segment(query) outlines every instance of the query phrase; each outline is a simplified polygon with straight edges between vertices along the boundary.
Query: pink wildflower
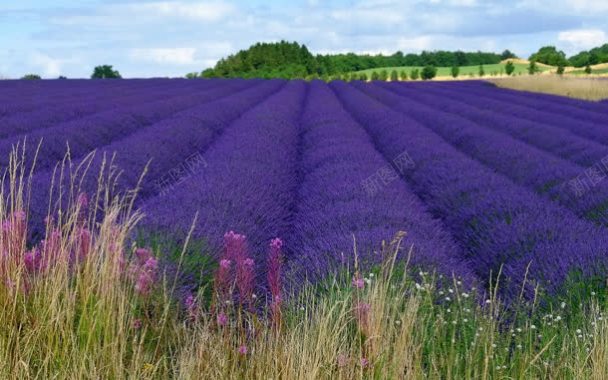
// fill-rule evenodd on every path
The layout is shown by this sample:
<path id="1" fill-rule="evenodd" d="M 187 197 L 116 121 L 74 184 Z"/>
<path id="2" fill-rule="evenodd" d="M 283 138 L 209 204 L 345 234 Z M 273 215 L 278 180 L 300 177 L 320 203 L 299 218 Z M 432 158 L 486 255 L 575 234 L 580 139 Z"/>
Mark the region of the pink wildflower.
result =
<path id="1" fill-rule="evenodd" d="M 224 312 L 220 312 L 217 316 L 217 324 L 220 326 L 226 326 L 228 321 L 228 318 Z"/>
<path id="2" fill-rule="evenodd" d="M 198 311 L 196 299 L 194 295 L 190 294 L 185 298 L 184 303 L 185 307 L 189 318 L 194 321 L 198 319 Z"/>
<path id="3" fill-rule="evenodd" d="M 41 254 L 38 248 L 35 248 L 25 253 L 24 258 L 24 263 L 26 270 L 30 273 L 36 272 L 40 269 L 41 261 Z"/>
<path id="4" fill-rule="evenodd" d="M 217 294 L 220 304 L 226 300 L 227 300 L 230 292 L 231 280 L 231 260 L 226 259 L 222 259 L 215 275 L 215 290 Z"/>
<path id="5" fill-rule="evenodd" d="M 224 235 L 225 254 L 225 258 L 230 259 L 238 263 L 246 257 L 246 235 L 238 234 L 233 231 L 230 231 Z"/>
<path id="6" fill-rule="evenodd" d="M 78 261 L 82 263 L 87 257 L 91 249 L 91 232 L 86 228 L 83 227 L 79 229 L 78 244 L 77 257 Z"/>
<path id="7" fill-rule="evenodd" d="M 141 328 L 143 324 L 142 320 L 138 318 L 138 319 L 133 320 L 132 325 L 133 329 L 137 330 L 141 329 Z"/>
<path id="8" fill-rule="evenodd" d="M 220 266 L 222 269 L 229 270 L 231 265 L 231 261 L 227 259 L 222 259 L 220 262 Z"/>
<path id="9" fill-rule="evenodd" d="M 280 297 L 281 291 L 281 277 L 282 253 L 281 249 L 283 244 L 282 239 L 276 238 L 271 240 L 270 247 L 270 253 L 268 259 L 268 266 L 267 277 L 271 294 L 273 298 Z"/>
<path id="10" fill-rule="evenodd" d="M 349 362 L 349 357 L 346 355 L 341 353 L 341 354 L 338 355 L 337 360 L 337 366 L 341 368 L 346 366 Z"/>
<path id="11" fill-rule="evenodd" d="M 152 257 L 152 253 L 150 249 L 146 248 L 137 248 L 135 251 L 135 255 L 140 265 L 141 265 L 145 264 L 147 260 L 151 257 Z"/>
<path id="12" fill-rule="evenodd" d="M 254 285 L 254 260 L 250 258 L 245 258 L 237 262 L 237 268 L 236 277 L 237 285 L 241 299 L 241 304 L 243 305 L 251 303 Z"/>
<path id="13" fill-rule="evenodd" d="M 239 354 L 243 355 L 247 355 L 248 351 L 248 349 L 246 345 L 242 345 L 240 346 L 239 346 L 238 350 Z"/>
<path id="14" fill-rule="evenodd" d="M 352 283 L 353 287 L 354 287 L 357 289 L 363 289 L 365 285 L 365 283 L 363 279 L 361 278 L 360 277 L 358 273 L 353 277 Z"/>
<path id="15" fill-rule="evenodd" d="M 41 242 L 42 248 L 42 261 L 40 267 L 41 270 L 46 270 L 49 266 L 53 264 L 58 260 L 61 255 L 62 248 L 61 243 L 62 238 L 60 229 L 55 228 L 50 232 L 50 236 L 47 236 L 46 239 Z"/>
<path id="16" fill-rule="evenodd" d="M 146 260 L 146 261 L 142 267 L 138 271 L 135 287 L 135 289 L 140 295 L 147 296 L 150 292 L 156 278 L 156 274 L 158 267 L 158 262 L 155 258 L 151 257 Z"/>
<path id="17" fill-rule="evenodd" d="M 360 360 L 360 364 L 362 368 L 367 368 L 369 365 L 369 360 L 367 358 L 363 357 Z"/>

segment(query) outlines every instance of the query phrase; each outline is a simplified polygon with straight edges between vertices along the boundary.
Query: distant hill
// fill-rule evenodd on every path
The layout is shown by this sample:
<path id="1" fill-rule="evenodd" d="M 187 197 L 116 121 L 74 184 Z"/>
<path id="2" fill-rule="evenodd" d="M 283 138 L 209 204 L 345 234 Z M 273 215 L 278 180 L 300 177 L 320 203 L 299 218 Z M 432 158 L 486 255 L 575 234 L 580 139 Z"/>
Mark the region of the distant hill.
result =
<path id="1" fill-rule="evenodd" d="M 313 55 L 305 45 L 301 45 L 296 42 L 281 41 L 277 43 L 259 43 L 220 60 L 213 68 L 207 69 L 202 72 L 202 77 L 239 77 L 250 78 L 254 77 L 269 78 L 298 78 L 325 77 L 357 71 L 385 67 L 412 66 L 473 66 L 481 64 L 498 64 L 502 59 L 516 57 L 508 50 L 500 54 L 488 52 L 436 51 L 431 52 L 425 51 L 419 54 L 405 54 L 398 52 L 391 55 L 374 55 L 349 53 L 343 54 Z"/>

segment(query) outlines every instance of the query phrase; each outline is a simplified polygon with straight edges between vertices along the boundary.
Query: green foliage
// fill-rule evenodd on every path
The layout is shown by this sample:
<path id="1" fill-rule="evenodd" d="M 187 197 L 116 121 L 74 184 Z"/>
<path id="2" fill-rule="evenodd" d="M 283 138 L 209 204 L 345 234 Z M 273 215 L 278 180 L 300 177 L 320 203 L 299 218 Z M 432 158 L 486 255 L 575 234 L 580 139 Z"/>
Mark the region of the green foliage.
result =
<path id="1" fill-rule="evenodd" d="M 413 80 L 418 80 L 420 76 L 420 74 L 419 69 L 413 69 L 410 74 L 410 78 Z"/>
<path id="2" fill-rule="evenodd" d="M 592 69 L 591 69 L 590 65 L 586 65 L 586 68 L 585 66 L 584 72 L 588 75 L 592 73 Z"/>
<path id="3" fill-rule="evenodd" d="M 563 75 L 565 70 L 565 66 L 563 64 L 559 64 L 561 65 L 558 65 L 556 73 L 559 75 Z"/>
<path id="4" fill-rule="evenodd" d="M 92 75 L 91 74 L 91 79 L 120 79 L 121 77 L 120 73 L 116 70 L 115 71 L 111 65 L 99 65 L 101 66 L 96 66 Z"/>
<path id="5" fill-rule="evenodd" d="M 405 70 L 401 70 L 400 74 L 400 78 L 403 82 L 404 81 L 408 79 L 408 75 L 406 71 Z"/>
<path id="6" fill-rule="evenodd" d="M 480 65 L 479 68 L 478 74 L 481 78 L 482 77 L 485 75 L 485 71 L 483 65 Z"/>
<path id="7" fill-rule="evenodd" d="M 433 79 L 436 75 L 437 71 L 436 67 L 432 66 L 426 66 L 422 69 L 421 74 L 421 78 L 424 80 L 428 80 Z"/>
<path id="8" fill-rule="evenodd" d="M 39 75 L 35 74 L 26 74 L 20 79 L 25 80 L 39 80 L 42 78 Z"/>
<path id="9" fill-rule="evenodd" d="M 469 53 L 461 52 L 436 51 L 432 52 L 424 51 L 420 54 L 404 54 L 400 51 L 390 55 L 358 55 L 353 53 L 326 55 L 312 55 L 305 46 L 294 42 L 281 41 L 277 43 L 258 43 L 245 50 L 229 56 L 218 61 L 215 67 L 204 70 L 202 76 L 207 78 L 218 77 L 241 77 L 250 78 L 255 77 L 270 78 L 274 77 L 283 78 L 306 78 L 310 75 L 315 74 L 321 76 L 325 74 L 330 75 L 346 73 L 376 68 L 404 66 L 439 66 L 491 64 L 500 62 L 501 56 L 495 53 L 473 52 Z"/>
<path id="10" fill-rule="evenodd" d="M 537 69 L 536 61 L 535 60 L 531 60 L 528 69 L 528 73 L 531 75 L 533 75 L 538 72 L 538 67 Z"/>
<path id="11" fill-rule="evenodd" d="M 505 65 L 505 73 L 509 76 L 511 76 L 515 70 L 515 66 L 512 61 L 508 61 Z"/>
<path id="12" fill-rule="evenodd" d="M 387 81 L 388 77 L 388 71 L 384 69 L 380 71 L 379 79 L 382 81 Z"/>
<path id="13" fill-rule="evenodd" d="M 546 46 L 541 48 L 535 53 L 530 57 L 530 61 L 533 61 L 553 66 L 557 66 L 561 64 L 568 64 L 565 53 L 563 51 L 559 51 L 553 46 Z"/>
<path id="14" fill-rule="evenodd" d="M 501 53 L 501 60 L 511 59 L 518 58 L 515 54 L 510 51 L 510 50 L 507 49 Z"/>
<path id="15" fill-rule="evenodd" d="M 397 71 L 396 70 L 392 70 L 390 76 L 390 80 L 393 81 L 398 81 L 399 79 L 399 75 Z"/>
<path id="16" fill-rule="evenodd" d="M 197 72 L 192 72 L 185 75 L 187 76 L 184 76 L 188 79 L 194 79 L 199 78 L 201 77 L 199 73 Z"/>
<path id="17" fill-rule="evenodd" d="M 359 75 L 359 80 L 364 81 L 368 81 L 368 75 L 365 73 L 363 73 Z"/>
<path id="18" fill-rule="evenodd" d="M 589 65 L 593 65 L 608 62 L 608 43 L 598 47 L 594 48 L 588 51 L 583 51 L 569 58 L 569 60 L 572 66 L 579 67 L 583 67 Z"/>
<path id="19" fill-rule="evenodd" d="M 372 81 L 376 81 L 380 80 L 380 74 L 379 76 L 378 72 L 374 71 L 371 75 L 371 79 Z"/>
<path id="20" fill-rule="evenodd" d="M 460 69 L 459 66 L 452 66 L 451 70 L 451 74 L 453 78 L 457 78 L 458 77 L 460 73 Z"/>

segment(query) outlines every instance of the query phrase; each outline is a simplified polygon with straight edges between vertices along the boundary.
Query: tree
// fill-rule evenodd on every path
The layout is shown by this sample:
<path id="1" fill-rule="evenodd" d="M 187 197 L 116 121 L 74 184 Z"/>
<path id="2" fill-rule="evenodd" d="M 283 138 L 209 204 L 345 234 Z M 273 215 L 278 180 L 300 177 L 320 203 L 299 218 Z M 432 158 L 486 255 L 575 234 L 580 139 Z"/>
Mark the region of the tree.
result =
<path id="1" fill-rule="evenodd" d="M 419 70 L 417 69 L 413 69 L 410 73 L 410 77 L 412 80 L 416 80 L 419 79 Z"/>
<path id="2" fill-rule="evenodd" d="M 545 64 L 553 66 L 557 66 L 560 64 L 567 64 L 566 54 L 562 51 L 557 50 L 555 46 L 545 46 L 540 48 L 537 52 L 531 55 L 529 59 L 536 62 Z"/>
<path id="3" fill-rule="evenodd" d="M 57 78 L 60 80 L 65 80 L 68 78 L 65 76 L 61 75 Z"/>
<path id="4" fill-rule="evenodd" d="M 512 59 L 518 58 L 517 57 L 517 56 L 509 50 L 507 49 L 501 53 L 501 60 Z"/>
<path id="5" fill-rule="evenodd" d="M 479 73 L 478 71 L 479 77 L 483 77 L 485 74 L 484 66 L 483 65 L 479 65 Z"/>
<path id="6" fill-rule="evenodd" d="M 407 72 L 405 70 L 401 70 L 400 75 L 400 79 L 403 81 L 407 80 L 408 78 Z"/>
<path id="7" fill-rule="evenodd" d="M 556 73 L 559 75 L 563 75 L 565 70 L 565 66 L 563 64 L 559 64 L 561 65 L 558 65 Z"/>
<path id="8" fill-rule="evenodd" d="M 585 74 L 589 75 L 590 74 L 592 73 L 592 70 L 590 65 L 589 64 L 587 65 L 586 66 L 584 70 Z"/>
<path id="9" fill-rule="evenodd" d="M 368 80 L 368 75 L 365 73 L 361 73 L 359 77 L 360 80 L 363 81 L 367 82 Z"/>
<path id="10" fill-rule="evenodd" d="M 379 72 L 373 71 L 371 75 L 371 79 L 372 81 L 376 81 L 380 80 L 380 75 L 377 73 Z"/>
<path id="11" fill-rule="evenodd" d="M 194 79 L 199 78 L 199 73 L 197 72 L 190 72 L 192 73 L 187 73 L 185 77 L 188 79 Z"/>
<path id="12" fill-rule="evenodd" d="M 26 74 L 20 79 L 25 80 L 39 80 L 42 78 L 37 74 Z"/>
<path id="13" fill-rule="evenodd" d="M 515 70 L 515 67 L 512 61 L 508 61 L 505 65 L 505 73 L 508 75 L 506 76 L 511 76 Z"/>
<path id="14" fill-rule="evenodd" d="M 387 81 L 388 77 L 388 71 L 386 69 L 382 69 L 380 73 L 380 78 L 378 78 L 382 81 Z"/>
<path id="15" fill-rule="evenodd" d="M 391 72 L 390 79 L 392 81 L 397 81 L 399 80 L 399 76 L 397 71 L 396 70 L 392 70 Z"/>
<path id="16" fill-rule="evenodd" d="M 538 70 L 537 68 L 536 61 L 535 60 L 531 60 L 529 65 L 528 68 L 528 72 L 530 75 L 534 75 Z"/>
<path id="17" fill-rule="evenodd" d="M 429 65 L 428 65 L 424 67 L 421 72 L 421 78 L 424 80 L 428 80 L 433 79 L 436 75 L 437 71 L 436 67 Z"/>
<path id="18" fill-rule="evenodd" d="M 459 66 L 452 66 L 451 70 L 451 74 L 453 78 L 457 78 L 459 76 L 460 72 Z"/>
<path id="19" fill-rule="evenodd" d="M 120 79 L 121 77 L 120 73 L 116 70 L 113 70 L 113 67 L 110 65 L 103 65 L 99 66 L 96 66 L 92 75 L 91 76 L 92 79 Z"/>

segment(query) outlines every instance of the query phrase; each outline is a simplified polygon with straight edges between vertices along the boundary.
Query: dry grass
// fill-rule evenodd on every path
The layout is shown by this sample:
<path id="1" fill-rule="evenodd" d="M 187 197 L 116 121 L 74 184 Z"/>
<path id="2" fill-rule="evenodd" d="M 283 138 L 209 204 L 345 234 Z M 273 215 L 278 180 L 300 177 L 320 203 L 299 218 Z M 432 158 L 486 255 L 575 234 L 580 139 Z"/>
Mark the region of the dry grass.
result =
<path id="1" fill-rule="evenodd" d="M 540 75 L 536 76 L 522 76 L 490 80 L 490 82 L 495 84 L 499 87 L 510 88 L 510 89 L 535 92 L 558 95 L 587 100 L 591 100 L 595 101 L 608 98 L 608 80 L 597 78 L 575 78 L 566 76 L 562 77 L 554 75 Z"/>
<path id="2" fill-rule="evenodd" d="M 217 308 L 207 302 L 202 292 L 189 307 L 171 295 L 172 279 L 158 280 L 150 292 L 142 292 L 132 275 L 134 246 L 127 242 L 140 216 L 126 198 L 112 197 L 102 186 L 95 202 L 104 213 L 103 219 L 83 218 L 82 203 L 68 204 L 60 221 L 49 227 L 46 242 L 57 236 L 55 253 L 47 265 L 32 271 L 24 257 L 31 250 L 20 223 L 27 208 L 27 171 L 14 159 L 9 171 L 10 193 L 0 195 L 0 219 L 4 222 L 0 240 L 2 278 L 0 285 L 0 378 L 5 379 L 428 379 L 494 379 L 499 378 L 604 379 L 608 369 L 608 324 L 605 318 L 605 294 L 593 294 L 587 301 L 571 300 L 554 308 L 533 301 L 505 310 L 495 294 L 483 297 L 457 280 L 448 281 L 395 262 L 403 233 L 383 248 L 383 264 L 365 272 L 355 266 L 354 272 L 337 274 L 322 284 L 307 286 L 284 302 L 280 319 L 270 319 L 261 296 L 254 309 L 245 309 L 236 302 L 225 303 L 227 321 L 219 323 Z M 74 256 L 82 247 L 82 227 L 91 232 L 86 256 Z"/>

